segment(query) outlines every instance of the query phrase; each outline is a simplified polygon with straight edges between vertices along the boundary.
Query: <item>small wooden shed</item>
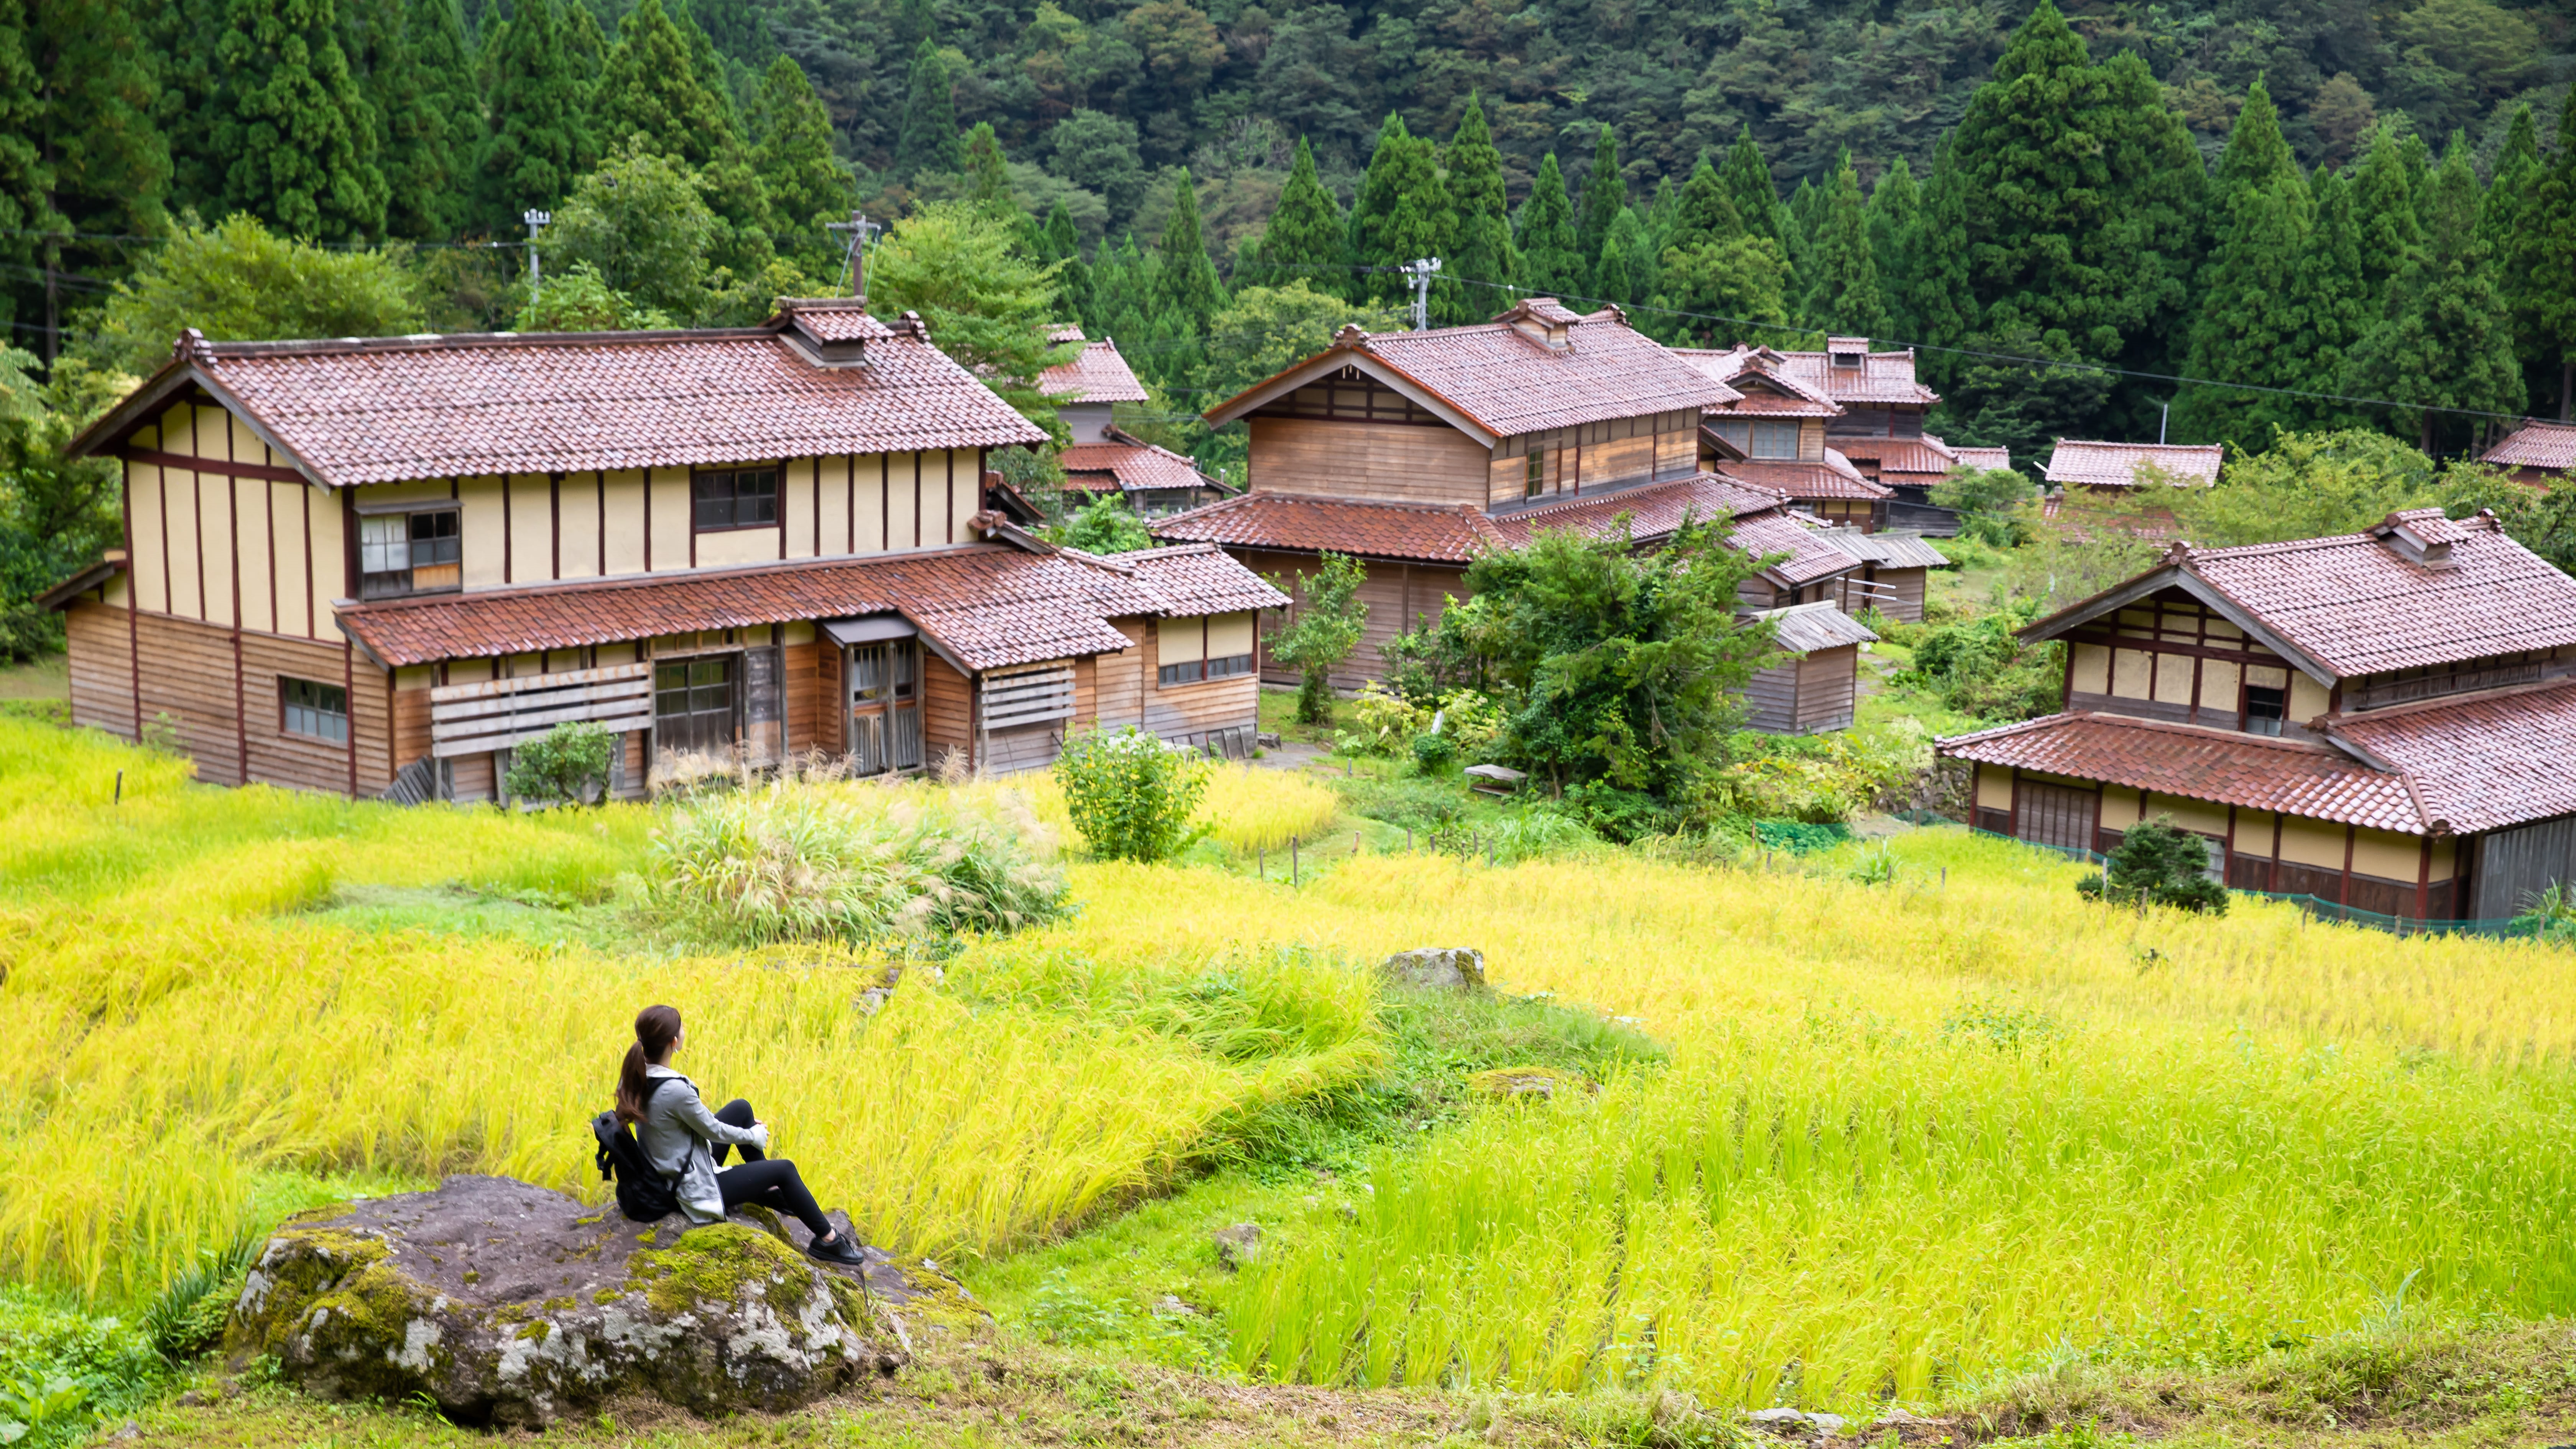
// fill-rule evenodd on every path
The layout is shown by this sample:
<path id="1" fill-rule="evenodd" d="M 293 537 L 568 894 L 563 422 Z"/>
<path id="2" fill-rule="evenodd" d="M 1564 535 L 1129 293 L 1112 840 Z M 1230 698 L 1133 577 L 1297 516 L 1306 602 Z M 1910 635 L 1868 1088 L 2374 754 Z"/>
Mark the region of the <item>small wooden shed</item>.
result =
<path id="1" fill-rule="evenodd" d="M 1753 708 L 1748 727 L 1769 734 L 1802 734 L 1849 728 L 1856 718 L 1858 653 L 1860 645 L 1877 641 L 1877 635 L 1829 601 L 1752 613 L 1748 618 L 1771 620 L 1777 642 L 1788 658 L 1755 674 L 1746 691 Z"/>
<path id="2" fill-rule="evenodd" d="M 1861 571 L 1850 587 L 1852 608 L 1874 607 L 1889 619 L 1907 624 L 1923 621 L 1929 570 L 1948 566 L 1950 561 L 1918 533 L 1889 530 L 1867 533 L 1851 528 L 1820 528 L 1823 537 L 1841 551 L 1862 561 Z"/>

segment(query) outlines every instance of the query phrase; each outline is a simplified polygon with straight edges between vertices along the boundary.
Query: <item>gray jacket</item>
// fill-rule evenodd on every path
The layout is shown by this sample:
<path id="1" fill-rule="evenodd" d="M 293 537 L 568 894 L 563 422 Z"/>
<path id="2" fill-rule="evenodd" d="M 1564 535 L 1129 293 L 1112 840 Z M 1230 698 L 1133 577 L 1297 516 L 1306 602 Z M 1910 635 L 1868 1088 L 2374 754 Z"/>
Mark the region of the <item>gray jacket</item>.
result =
<path id="1" fill-rule="evenodd" d="M 639 1145 L 656 1170 L 672 1183 L 674 1192 L 690 1219 L 705 1224 L 725 1217 L 710 1144 L 718 1142 L 767 1149 L 768 1138 L 766 1123 L 740 1130 L 717 1119 L 689 1079 L 666 1066 L 649 1065 L 645 1074 L 648 1079 L 670 1079 L 656 1091 L 635 1130 Z"/>

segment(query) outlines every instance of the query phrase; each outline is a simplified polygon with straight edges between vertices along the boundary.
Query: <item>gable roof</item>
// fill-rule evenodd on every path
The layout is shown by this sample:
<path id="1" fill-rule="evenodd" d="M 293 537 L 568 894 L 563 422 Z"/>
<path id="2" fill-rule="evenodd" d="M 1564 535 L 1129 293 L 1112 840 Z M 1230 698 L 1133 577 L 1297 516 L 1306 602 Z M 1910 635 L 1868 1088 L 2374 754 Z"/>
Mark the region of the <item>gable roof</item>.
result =
<path id="1" fill-rule="evenodd" d="M 2393 670 L 2431 666 L 2576 643 L 2576 582 L 2505 535 L 2490 512 L 2452 522 L 2435 509 L 2401 511 L 2363 533 L 2207 550 L 2177 542 L 2156 569 L 2025 627 L 2022 638 L 2046 639 L 2167 587 L 2186 589 L 2322 682 Z M 2448 555 L 2438 563 L 2416 563 L 2402 551 L 2409 536 Z"/>
<path id="2" fill-rule="evenodd" d="M 1941 478 L 1960 465 L 1956 453 L 1938 438 L 1927 434 L 1918 438 L 1834 437 L 1829 436 L 1833 448 L 1850 460 L 1875 464 L 1881 479 L 1892 475 L 1920 476 L 1935 479 Z"/>
<path id="3" fill-rule="evenodd" d="M 1486 324 L 1379 335 L 1346 325 L 1328 348 L 1208 410 L 1205 420 L 1220 427 L 1305 384 L 1350 367 L 1397 390 L 1452 425 L 1493 440 L 1585 423 L 1710 407 L 1735 395 L 1628 325 L 1615 309 L 1577 315 L 1548 298 L 1532 298 Z"/>
<path id="4" fill-rule="evenodd" d="M 1782 351 L 1758 344 L 1743 344 L 1727 349 L 1698 349 L 1691 352 L 1712 375 L 1731 383 L 1743 372 L 1757 369 L 1794 383 L 1810 395 L 1840 405 L 1907 405 L 1928 407 L 1940 397 L 1917 381 L 1913 349 L 1869 351 L 1867 338 L 1831 338 L 1826 351 Z M 1835 366 L 1832 359 L 1838 355 L 1858 357 L 1858 366 Z"/>
<path id="5" fill-rule="evenodd" d="M 72 442 L 75 455 L 106 454 L 194 389 L 240 416 L 285 462 L 325 488 L 499 473 L 549 473 L 762 461 L 786 457 L 1042 443 L 1047 436 L 931 343 L 917 316 L 883 324 L 848 299 L 783 300 L 779 314 L 756 328 L 624 333 L 443 335 L 266 343 L 210 343 L 190 330 L 159 373 Z"/>
<path id="6" fill-rule="evenodd" d="M 1148 444 L 1112 429 L 1108 441 L 1071 444 L 1057 454 L 1071 487 L 1095 491 L 1194 488 L 1207 486 L 1209 480 L 1200 474 L 1192 460 L 1155 445 Z"/>
<path id="7" fill-rule="evenodd" d="M 1328 550 L 1375 558 L 1463 565 L 1482 552 L 1510 542 L 1491 521 L 1470 506 L 1449 507 L 1256 491 L 1147 523 L 1155 537 L 1181 542 L 1201 542 L 1246 548 L 1309 552 Z"/>
<path id="8" fill-rule="evenodd" d="M 1049 335 L 1051 343 L 1083 343 L 1080 351 L 1068 362 L 1044 369 L 1039 376 L 1039 391 L 1047 397 L 1068 402 L 1107 403 L 1148 401 L 1147 392 L 1111 339 L 1086 340 L 1080 328 L 1066 328 Z"/>
<path id="9" fill-rule="evenodd" d="M 1160 600 L 1162 615 L 1184 617 L 1288 606 L 1291 599 L 1212 544 L 1179 544 L 1114 555 L 1094 556 L 1067 549 L 1065 553 L 1089 564 L 1123 574 L 1143 586 Z"/>
<path id="10" fill-rule="evenodd" d="M 1831 545 L 1855 558 L 1892 568 L 1936 568 L 1948 566 L 1950 561 L 1918 533 L 1885 531 L 1865 532 L 1856 528 L 1836 527 L 1820 522 L 1809 522 L 1805 525 Z"/>
<path id="11" fill-rule="evenodd" d="M 2576 812 L 2576 775 L 2564 763 L 2568 741 L 2576 738 L 2576 685 L 2560 683 L 2327 718 L 2325 726 L 2330 739 L 2401 773 L 2414 789 L 2429 825 L 2456 833 L 2474 833 Z"/>
<path id="12" fill-rule="evenodd" d="M 2009 449 L 2005 447 L 1989 447 L 1958 445 L 1948 445 L 1960 466 L 1982 470 L 2010 469 L 2011 465 Z"/>
<path id="13" fill-rule="evenodd" d="M 2576 424 L 2532 420 L 2508 435 L 2481 457 L 2483 462 L 2502 467 L 2564 470 L 2576 467 Z"/>
<path id="14" fill-rule="evenodd" d="M 2138 487 L 2137 471 L 2142 464 L 2150 464 L 2170 475 L 2177 486 L 2208 486 L 2215 483 L 2223 463 L 2223 448 L 2219 445 L 2152 445 L 2059 439 L 2042 473 L 2046 482 L 2094 487 Z"/>
<path id="15" fill-rule="evenodd" d="M 1835 416 L 1844 411 L 1826 387 L 1802 376 L 1788 365 L 1788 356 L 1763 346 L 1741 346 L 1730 349 L 1672 349 L 1675 353 L 1711 379 L 1742 394 L 1738 400 L 1710 409 L 1724 416 Z"/>
<path id="16" fill-rule="evenodd" d="M 1821 461 L 1789 460 L 1724 460 L 1715 465 L 1716 471 L 1731 478 L 1775 491 L 1795 500 L 1834 499 L 1892 499 L 1894 490 L 1864 476 L 1835 448 L 1827 448 Z"/>
<path id="17" fill-rule="evenodd" d="M 1773 622 L 1776 641 L 1786 650 L 1803 655 L 1824 649 L 1877 642 L 1878 636 L 1865 625 L 1828 600 L 1753 613 L 1749 617 Z"/>
<path id="18" fill-rule="evenodd" d="M 1754 557 L 1784 555 L 1765 572 L 1778 586 L 1794 588 L 1859 567 L 1859 559 L 1831 546 L 1788 510 L 1784 495 L 1712 474 L 1639 486 L 1520 511 L 1494 520 L 1495 529 L 1513 545 L 1524 545 L 1540 531 L 1567 530 L 1598 538 L 1618 531 L 1624 519 L 1629 538 L 1640 544 L 1655 543 L 1674 534 L 1686 518 L 1731 520 L 1728 544 Z"/>

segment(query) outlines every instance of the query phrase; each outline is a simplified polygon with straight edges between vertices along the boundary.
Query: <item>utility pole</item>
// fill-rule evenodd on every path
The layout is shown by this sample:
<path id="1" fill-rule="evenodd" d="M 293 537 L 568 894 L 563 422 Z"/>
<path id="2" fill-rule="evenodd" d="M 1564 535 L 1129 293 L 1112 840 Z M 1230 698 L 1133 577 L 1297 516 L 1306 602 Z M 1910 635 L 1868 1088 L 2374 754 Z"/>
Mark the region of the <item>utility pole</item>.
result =
<path id="1" fill-rule="evenodd" d="M 528 255 L 528 271 L 531 304 L 535 302 L 540 294 L 541 280 L 539 256 L 537 243 L 540 230 L 551 223 L 551 212 L 532 208 L 523 213 L 523 220 L 529 230 Z"/>
<path id="2" fill-rule="evenodd" d="M 1417 259 L 1399 268 L 1408 279 L 1408 284 L 1413 292 L 1412 311 L 1413 331 L 1428 331 L 1427 302 L 1431 277 L 1441 270 L 1441 260 L 1437 258 Z"/>
<path id="3" fill-rule="evenodd" d="M 883 231 L 883 227 L 870 221 L 863 212 L 854 210 L 848 222 L 826 223 L 826 230 L 850 235 L 845 254 L 845 273 L 850 279 L 849 296 L 865 300 L 864 267 L 865 252 L 870 239 Z"/>

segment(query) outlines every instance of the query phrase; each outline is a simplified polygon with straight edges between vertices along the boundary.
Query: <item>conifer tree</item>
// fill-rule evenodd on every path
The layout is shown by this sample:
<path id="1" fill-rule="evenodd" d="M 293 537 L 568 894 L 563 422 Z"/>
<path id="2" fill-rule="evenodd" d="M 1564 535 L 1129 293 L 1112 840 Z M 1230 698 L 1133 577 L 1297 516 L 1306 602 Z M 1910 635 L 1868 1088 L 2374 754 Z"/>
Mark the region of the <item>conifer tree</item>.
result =
<path id="1" fill-rule="evenodd" d="M 1520 262 L 1520 280 L 1526 292 L 1536 295 L 1579 293 L 1583 283 L 1583 261 L 1578 252 L 1571 204 L 1556 157 L 1552 151 L 1545 156 L 1520 214 L 1516 241 Z"/>
<path id="2" fill-rule="evenodd" d="M 608 147 L 622 147 L 639 136 L 647 153 L 680 159 L 692 168 L 704 170 L 740 147 L 740 138 L 719 83 L 703 73 L 684 25 L 694 32 L 696 24 L 683 12 L 677 23 L 660 0 L 641 0 L 619 23 L 619 37 L 608 52 L 594 103 L 595 132 Z"/>
<path id="3" fill-rule="evenodd" d="M 1612 222 L 1593 267 L 1595 296 L 1627 309 L 1651 294 L 1651 277 L 1640 278 L 1642 266 L 1651 262 L 1645 226 L 1632 208 L 1623 207 Z"/>
<path id="4" fill-rule="evenodd" d="M 768 230 L 782 250 L 797 258 L 808 270 L 828 276 L 837 269 L 844 246 L 825 226 L 846 221 L 856 199 L 856 186 L 847 168 L 834 153 L 830 116 L 794 58 L 780 54 L 763 73 L 754 111 L 758 132 L 753 162 L 769 205 Z"/>
<path id="5" fill-rule="evenodd" d="M 1776 239 L 1753 233 L 1741 219 L 1728 186 L 1705 158 L 1681 189 L 1669 238 L 1658 256 L 1653 334 L 1670 342 L 1716 345 L 1737 341 L 1778 341 L 1778 328 L 1787 321 L 1786 303 L 1789 269 Z"/>
<path id="6" fill-rule="evenodd" d="M 568 47 L 555 0 L 521 0 L 487 48 L 492 79 L 489 95 L 489 134 L 479 164 L 476 213 L 481 225 L 501 235 L 515 231 L 525 208 L 551 208 L 565 197 L 596 154 L 587 126 L 588 96 Z"/>
<path id="7" fill-rule="evenodd" d="M 952 80 L 945 61 L 933 40 L 925 36 L 915 48 L 908 75 L 906 100 L 893 163 L 893 174 L 906 181 L 925 174 L 957 174 L 964 169 L 964 154 L 955 111 Z"/>
<path id="8" fill-rule="evenodd" d="M 1079 235 L 1066 203 L 1060 196 L 1052 206 L 1041 229 L 1043 245 L 1042 260 L 1061 264 L 1057 274 L 1057 284 L 1064 314 L 1077 319 L 1086 319 L 1093 315 L 1091 271 L 1081 255 Z"/>
<path id="9" fill-rule="evenodd" d="M 1517 276 L 1517 258 L 1500 155 L 1492 143 L 1480 99 L 1472 93 L 1446 157 L 1446 185 L 1454 229 L 1442 276 L 1435 281 L 1431 304 L 1443 325 L 1480 321 L 1505 307 L 1509 294 L 1476 283 L 1511 284 Z"/>
<path id="10" fill-rule="evenodd" d="M 1156 308 L 1191 339 L 1204 338 L 1209 320 L 1225 305 L 1225 293 L 1205 246 L 1198 204 L 1189 171 L 1184 166 L 1175 177 L 1172 208 L 1157 249 Z"/>
<path id="11" fill-rule="evenodd" d="M 1808 178 L 1801 178 L 1785 207 L 1785 224 L 1781 238 L 1794 271 L 1803 276 L 1809 263 L 1808 259 L 1816 244 L 1822 209 L 1823 192 Z"/>
<path id="12" fill-rule="evenodd" d="M 1891 335 L 1911 338 L 1917 330 L 1902 295 L 1902 283 L 1908 248 L 1919 223 L 1921 196 L 1906 159 L 1899 156 L 1869 192 L 1868 225 L 1872 254 L 1880 273 L 1882 298 Z"/>
<path id="13" fill-rule="evenodd" d="M 15 212 L 0 228 L 57 233 L 43 236 L 0 236 L 0 254 L 35 263 L 39 274 L 13 282 L 9 290 L 26 298 L 18 313 L 48 328 L 42 342 L 50 357 L 68 306 L 64 275 L 121 270 L 135 255 L 117 236 L 160 234 L 168 225 L 163 201 L 171 174 L 170 154 L 151 114 L 156 95 L 147 43 L 122 0 L 48 0 L 25 11 L 16 54 L 33 70 L 19 70 L 17 60 L 0 60 L 0 130 L 0 214 Z M 38 340 L 21 331 L 21 344 Z"/>
<path id="14" fill-rule="evenodd" d="M 2370 327 L 2373 300 L 2363 271 L 2354 184 L 2330 168 L 2320 167 L 2310 181 L 2312 223 L 2296 276 L 2289 309 L 2299 330 L 2288 350 L 2305 363 L 2302 378 L 2294 385 L 2313 395 L 2341 392 L 2348 356 Z M 2282 424 L 2294 431 L 2357 426 L 2358 417 L 2347 405 L 2319 396 L 2278 400 L 2276 404 L 2293 421 Z"/>
<path id="15" fill-rule="evenodd" d="M 1805 315 L 1809 325 L 1834 334 L 1886 337 L 1888 324 L 1871 237 L 1868 211 L 1849 152 L 1842 152 L 1830 185 L 1822 190 L 1806 278 Z"/>
<path id="16" fill-rule="evenodd" d="M 2201 272 L 2198 311 L 2188 337 L 2186 373 L 2196 379 L 2274 388 L 2300 388 L 2308 381 L 2308 359 L 2296 351 L 2303 334 L 2292 304 L 2313 221 L 2311 191 L 2280 135 L 2276 111 L 2259 79 L 2251 87 L 2216 169 L 2212 198 L 2221 209 L 2219 241 Z M 2231 443 L 2256 450 L 2266 445 L 2272 425 L 2294 426 L 2298 409 L 2276 394 L 2188 382 L 2175 395 L 2173 422 L 2182 441 Z"/>
<path id="17" fill-rule="evenodd" d="M 2525 320 L 2527 344 L 2545 377 L 2554 370 L 2559 419 L 2568 420 L 2576 396 L 2576 267 L 2568 259 L 2576 257 L 2576 100 L 2562 105 L 2554 149 L 2536 175 L 2518 211 L 2519 255 L 2526 260 L 2525 289 L 2517 301 Z"/>
<path id="18" fill-rule="evenodd" d="M 1443 257 L 1451 234 L 1446 189 L 1441 186 L 1431 141 L 1410 136 L 1399 114 L 1391 112 L 1383 126 L 1349 217 L 1350 259 L 1357 266 L 1388 269 L 1354 273 L 1355 299 L 1389 305 L 1410 301 L 1406 278 L 1392 270 L 1420 258 Z"/>
<path id="19" fill-rule="evenodd" d="M 32 232 L 68 229 L 50 204 L 51 174 L 36 143 L 44 110 L 38 73 L 31 55 L 30 35 L 22 0 L 0 0 L 0 258 L 20 265 L 39 254 Z"/>
<path id="20" fill-rule="evenodd" d="M 1577 214 L 1577 251 L 1589 268 L 1596 265 L 1616 216 L 1626 208 L 1626 185 L 1619 167 L 1615 132 L 1606 122 L 1598 130 L 1590 172 L 1585 183 Z"/>
<path id="21" fill-rule="evenodd" d="M 1305 138 L 1299 138 L 1292 169 L 1262 235 L 1250 253 L 1251 275 L 1239 279 L 1243 286 L 1279 287 L 1303 277 L 1318 292 L 1337 295 L 1348 291 L 1347 274 L 1341 271 L 1347 232 L 1340 205 L 1320 181 L 1312 151 Z"/>
<path id="22" fill-rule="evenodd" d="M 2349 390 L 2405 404 L 2423 452 L 2434 451 L 2443 408 L 2518 413 L 2524 395 L 2505 305 L 2495 288 L 2478 228 L 2480 191 L 2464 135 L 2456 133 L 2440 166 L 2429 175 L 2419 209 L 2426 236 L 2391 283 L 2382 316 L 2351 357 Z"/>
<path id="23" fill-rule="evenodd" d="M 1933 165 L 1922 191 L 1915 224 L 1905 233 L 1894 272 L 1901 299 L 1899 305 L 1912 337 L 1937 349 L 1956 346 L 1976 333 L 1983 319 L 1969 285 L 1967 185 L 1959 175 L 1953 146 L 1947 139 L 1935 150 Z M 1921 372 L 1939 384 L 1951 374 L 1948 356 L 1936 350 L 1924 356 Z"/>
<path id="24" fill-rule="evenodd" d="M 963 170 L 969 199 L 1000 214 L 1016 206 L 1005 153 L 990 122 L 979 122 L 967 134 L 963 144 L 965 162 Z"/>
<path id="25" fill-rule="evenodd" d="M 482 104 L 456 0 L 410 0 L 368 86 L 381 103 L 388 134 L 384 166 L 389 192 L 388 228 L 396 236 L 446 240 L 467 225 L 474 158 L 481 140 L 478 118 Z"/>
<path id="26" fill-rule="evenodd" d="M 2365 283 L 2376 309 L 2390 283 L 2424 242 L 2401 136 L 2393 122 L 2384 122 L 2374 130 L 2368 150 L 2356 170 L 2354 204 L 2360 229 L 2359 245 Z"/>
<path id="27" fill-rule="evenodd" d="M 389 192 L 377 161 L 377 116 L 358 86 L 340 42 L 338 17 L 331 0 L 230 0 L 225 31 L 214 40 L 217 59 L 226 76 L 214 125 L 213 156 L 221 170 L 225 208 L 259 216 L 290 235 L 324 241 L 382 237 Z"/>
<path id="28" fill-rule="evenodd" d="M 1704 157 L 1680 190 L 1665 243 L 1668 247 L 1696 245 L 1754 233 L 1744 220 L 1723 177 Z"/>
<path id="29" fill-rule="evenodd" d="M 1783 208 L 1770 167 L 1764 159 L 1747 122 L 1727 156 L 1720 177 L 1726 187 L 1742 226 L 1753 236 L 1770 238 L 1788 256 L 1789 248 L 1781 218 Z"/>
<path id="30" fill-rule="evenodd" d="M 2216 167 L 2210 199 L 2215 225 L 2223 230 L 2228 226 L 2229 208 L 2240 191 L 2268 187 L 2282 175 L 2295 173 L 2296 164 L 2280 130 L 2276 109 L 2261 78 L 2249 86 L 2246 102 L 2236 119 Z"/>

